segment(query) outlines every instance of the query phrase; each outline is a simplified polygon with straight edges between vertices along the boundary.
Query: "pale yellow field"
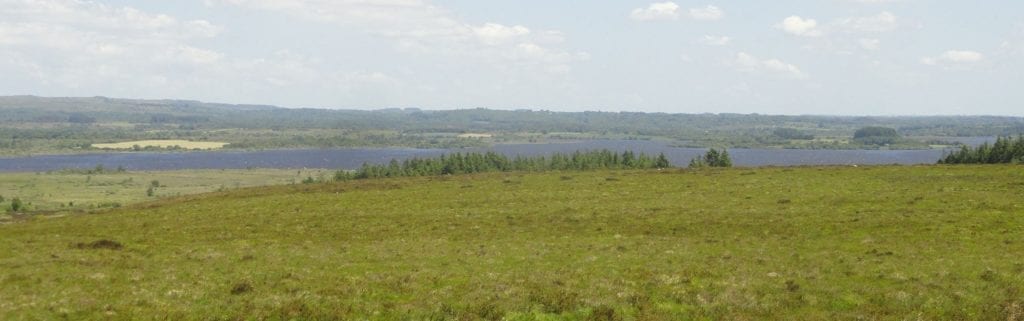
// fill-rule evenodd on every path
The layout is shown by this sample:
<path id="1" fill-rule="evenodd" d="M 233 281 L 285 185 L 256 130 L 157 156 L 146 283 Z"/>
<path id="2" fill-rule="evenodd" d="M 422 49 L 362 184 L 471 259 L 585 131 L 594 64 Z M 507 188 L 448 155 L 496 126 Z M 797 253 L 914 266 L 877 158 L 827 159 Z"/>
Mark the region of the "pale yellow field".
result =
<path id="1" fill-rule="evenodd" d="M 472 133 L 464 133 L 466 134 L 461 134 L 456 137 L 460 138 L 492 138 L 493 136 L 492 134 Z"/>
<path id="2" fill-rule="evenodd" d="M 184 140 L 146 140 L 142 141 L 134 141 L 117 143 L 99 144 L 92 144 L 93 148 L 108 149 L 132 149 L 137 145 L 142 148 L 149 147 L 156 147 L 165 148 L 177 146 L 187 149 L 220 149 L 229 143 L 221 142 L 195 142 Z"/>

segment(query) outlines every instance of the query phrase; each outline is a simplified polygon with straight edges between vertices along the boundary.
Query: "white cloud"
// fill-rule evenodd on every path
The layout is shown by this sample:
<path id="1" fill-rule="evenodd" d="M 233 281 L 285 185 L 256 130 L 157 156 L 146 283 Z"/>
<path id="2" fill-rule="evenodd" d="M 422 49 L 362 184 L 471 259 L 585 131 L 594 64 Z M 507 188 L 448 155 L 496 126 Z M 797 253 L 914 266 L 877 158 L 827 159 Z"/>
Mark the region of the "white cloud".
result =
<path id="1" fill-rule="evenodd" d="M 823 33 L 818 27 L 818 22 L 813 19 L 807 19 L 797 16 L 791 16 L 784 19 L 777 27 L 790 34 L 806 37 L 817 37 L 822 35 Z"/>
<path id="2" fill-rule="evenodd" d="M 563 71 L 571 69 L 571 64 L 585 53 L 572 53 L 563 49 L 553 48 L 548 45 L 561 43 L 564 35 L 557 31 L 536 31 L 521 25 L 508 26 L 496 23 L 476 25 L 461 21 L 455 15 L 422 0 L 206 0 L 210 6 L 222 4 L 281 13 L 315 22 L 338 25 L 381 37 L 392 39 L 397 47 L 410 53 L 440 55 L 474 59 L 504 69 L 515 67 L 533 68 L 537 71 Z M 521 54 L 524 47 L 541 49 L 527 55 Z"/>
<path id="3" fill-rule="evenodd" d="M 637 21 L 678 20 L 681 15 L 680 11 L 681 7 L 677 4 L 673 2 L 660 2 L 658 3 L 653 3 L 645 7 L 634 9 L 630 14 L 630 18 Z M 686 16 L 694 20 L 703 21 L 715 21 L 723 19 L 725 15 L 724 11 L 719 7 L 712 5 L 708 5 L 704 7 L 691 8 L 686 12 Z"/>
<path id="4" fill-rule="evenodd" d="M 224 55 L 218 52 L 217 52 L 184 45 L 177 48 L 171 49 L 169 53 L 171 58 L 174 60 L 197 64 L 209 64 L 214 63 L 222 59 Z"/>
<path id="5" fill-rule="evenodd" d="M 629 18 L 638 21 L 673 20 L 679 19 L 679 12 L 680 6 L 673 2 L 661 2 L 659 3 L 653 3 L 645 8 L 637 8 L 632 11 Z"/>
<path id="6" fill-rule="evenodd" d="M 867 32 L 871 33 L 890 32 L 896 30 L 899 26 L 898 17 L 892 13 L 887 11 L 885 11 L 877 15 L 865 17 L 853 17 L 841 19 L 835 23 L 838 26 L 852 32 Z"/>
<path id="7" fill-rule="evenodd" d="M 983 54 L 975 51 L 967 50 L 950 50 L 940 55 L 932 57 L 925 57 L 921 59 L 921 63 L 928 65 L 959 66 L 964 66 L 977 63 L 983 61 L 985 57 Z"/>
<path id="8" fill-rule="evenodd" d="M 482 26 L 473 28 L 474 33 L 480 38 L 481 42 L 490 45 L 496 45 L 505 44 L 516 39 L 517 38 L 530 35 L 531 31 L 525 27 L 517 25 L 512 27 L 508 27 L 500 24 L 492 23 L 488 23 Z"/>
<path id="9" fill-rule="evenodd" d="M 796 66 L 777 59 L 762 59 L 744 52 L 739 52 L 730 64 L 739 71 L 751 73 L 767 72 L 797 79 L 805 79 L 809 77 L 800 68 Z"/>
<path id="10" fill-rule="evenodd" d="M 720 36 L 706 35 L 699 40 L 706 45 L 717 46 L 725 46 L 730 44 L 732 39 L 727 36 Z"/>
<path id="11" fill-rule="evenodd" d="M 280 86 L 290 86 L 289 91 L 300 91 L 303 98 L 318 95 L 345 95 L 345 88 L 361 91 L 374 90 L 395 85 L 386 74 L 372 71 L 344 71 L 330 70 L 318 59 L 284 51 L 262 58 L 233 57 L 202 45 L 219 35 L 224 28 L 203 20 L 184 20 L 168 15 L 145 12 L 134 8 L 111 6 L 94 2 L 73 0 L 0 0 L 0 74 L 4 74 L 3 84 L 25 84 L 9 90 L 44 95 L 105 95 L 134 97 L 207 99 L 296 105 L 313 101 L 282 100 Z M 507 27 L 515 32 L 519 28 Z"/>
<path id="12" fill-rule="evenodd" d="M 863 49 L 872 51 L 879 50 L 880 48 L 881 42 L 879 39 L 867 38 L 863 38 L 858 41 L 860 45 Z"/>
<path id="13" fill-rule="evenodd" d="M 154 79 L 152 75 L 172 66 L 183 73 L 190 70 L 189 66 L 207 65 L 222 59 L 224 55 L 213 50 L 198 47 L 190 42 L 216 37 L 223 29 L 205 20 L 181 20 L 168 15 L 148 13 L 129 7 L 116 7 L 89 1 L 63 0 L 1 0 L 0 5 L 0 51 L 5 52 L 10 61 L 21 61 L 17 64 L 0 65 L 0 69 L 21 69 L 18 64 L 35 66 L 31 74 L 37 82 L 74 88 L 79 88 L 116 81 L 130 82 L 136 85 L 143 85 Z"/>
<path id="14" fill-rule="evenodd" d="M 689 9 L 689 15 L 692 19 L 706 21 L 712 21 L 721 20 L 725 14 L 723 10 L 716 6 L 712 5 L 708 5 L 708 6 L 700 8 L 693 8 Z"/>

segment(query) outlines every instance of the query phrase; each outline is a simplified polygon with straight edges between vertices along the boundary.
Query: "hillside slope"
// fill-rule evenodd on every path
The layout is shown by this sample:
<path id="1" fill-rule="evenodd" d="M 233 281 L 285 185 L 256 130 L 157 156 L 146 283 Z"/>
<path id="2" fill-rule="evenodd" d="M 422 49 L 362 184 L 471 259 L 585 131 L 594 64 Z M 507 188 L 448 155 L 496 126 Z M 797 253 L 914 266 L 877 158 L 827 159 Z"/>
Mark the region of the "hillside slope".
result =
<path id="1" fill-rule="evenodd" d="M 272 187 L 202 195 L 120 209 L 101 214 L 37 219 L 0 227 L 0 319 L 234 319 L 507 320 L 858 319 L 1018 320 L 1024 313 L 1024 201 L 1024 172 L 1020 166 L 820 168 L 642 171 L 486 175 L 358 181 L 334 184 Z"/>

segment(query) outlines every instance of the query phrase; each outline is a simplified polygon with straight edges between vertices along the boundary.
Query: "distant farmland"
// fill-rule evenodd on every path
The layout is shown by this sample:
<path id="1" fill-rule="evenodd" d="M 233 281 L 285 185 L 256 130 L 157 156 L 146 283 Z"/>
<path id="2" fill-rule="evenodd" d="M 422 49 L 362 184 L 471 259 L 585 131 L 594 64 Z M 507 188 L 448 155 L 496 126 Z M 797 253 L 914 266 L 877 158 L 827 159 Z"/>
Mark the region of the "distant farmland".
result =
<path id="1" fill-rule="evenodd" d="M 229 143 L 219 142 L 198 142 L 183 140 L 142 140 L 140 141 L 133 141 L 114 143 L 92 144 L 92 147 L 100 149 L 113 149 L 128 150 L 140 148 L 154 147 L 159 148 L 169 148 L 196 149 L 207 150 L 224 148 Z"/>

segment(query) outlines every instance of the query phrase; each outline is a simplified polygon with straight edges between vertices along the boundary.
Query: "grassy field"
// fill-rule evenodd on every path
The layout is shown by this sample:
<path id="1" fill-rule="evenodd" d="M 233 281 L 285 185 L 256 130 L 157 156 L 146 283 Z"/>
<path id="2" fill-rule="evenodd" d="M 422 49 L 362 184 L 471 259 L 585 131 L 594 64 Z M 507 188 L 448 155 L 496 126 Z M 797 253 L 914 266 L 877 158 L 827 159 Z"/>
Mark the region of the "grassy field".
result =
<path id="1" fill-rule="evenodd" d="M 227 320 L 778 320 L 1022 320 L 1024 310 L 1024 168 L 1016 166 L 809 168 L 637 171 L 483 175 L 375 180 L 256 188 L 167 199 L 94 214 L 28 219 L 0 226 L 0 319 Z"/>
<path id="2" fill-rule="evenodd" d="M 13 198 L 20 198 L 30 212 L 44 212 L 82 210 L 116 207 L 168 197 L 248 187 L 300 183 L 310 178 L 321 180 L 332 176 L 334 172 L 318 170 L 265 169 L 237 170 L 188 170 L 174 171 L 124 172 L 109 171 L 97 174 L 66 171 L 43 173 L 0 173 L 0 196 L 6 200 L 0 201 L 0 223 L 11 217 L 5 213 Z"/>
<path id="3" fill-rule="evenodd" d="M 142 141 L 132 141 L 116 143 L 98 144 L 92 144 L 92 148 L 107 149 L 119 149 L 126 150 L 150 147 L 165 148 L 170 148 L 174 147 L 186 149 L 193 149 L 210 150 L 223 148 L 229 143 L 219 142 L 208 142 L 204 141 L 200 142 L 184 140 L 144 140 Z"/>

